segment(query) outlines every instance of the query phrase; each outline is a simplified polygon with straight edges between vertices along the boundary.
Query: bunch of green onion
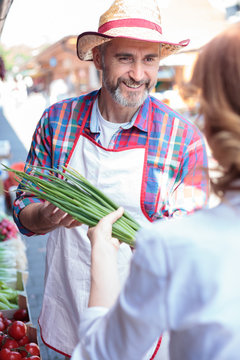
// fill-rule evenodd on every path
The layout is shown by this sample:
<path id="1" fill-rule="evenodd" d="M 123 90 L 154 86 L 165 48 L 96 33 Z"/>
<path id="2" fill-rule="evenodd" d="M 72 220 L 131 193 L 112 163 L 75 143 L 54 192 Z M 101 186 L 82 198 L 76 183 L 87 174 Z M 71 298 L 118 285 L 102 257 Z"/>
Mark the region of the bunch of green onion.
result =
<path id="1" fill-rule="evenodd" d="M 94 186 L 91 183 L 75 170 L 69 167 L 62 166 L 63 171 L 53 168 L 47 168 L 36 166 L 29 166 L 27 170 L 31 170 L 31 173 L 15 170 L 5 166 L 6 170 L 15 173 L 17 181 L 21 183 L 21 190 L 28 192 L 41 199 L 47 200 L 70 215 L 75 219 L 81 223 L 92 227 L 96 225 L 101 218 L 120 207 L 110 199 L 102 192 Z M 122 217 L 116 221 L 113 225 L 112 235 L 122 241 L 134 247 L 136 232 L 140 229 L 140 225 L 125 211 Z"/>

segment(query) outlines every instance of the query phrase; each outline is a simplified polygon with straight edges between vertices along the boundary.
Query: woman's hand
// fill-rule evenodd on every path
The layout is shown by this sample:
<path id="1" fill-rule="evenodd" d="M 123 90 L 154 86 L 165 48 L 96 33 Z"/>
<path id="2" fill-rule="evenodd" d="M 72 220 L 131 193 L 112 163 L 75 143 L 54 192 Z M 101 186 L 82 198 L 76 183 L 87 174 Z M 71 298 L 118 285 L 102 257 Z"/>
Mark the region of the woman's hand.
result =
<path id="1" fill-rule="evenodd" d="M 101 219 L 95 227 L 89 228 L 88 233 L 92 248 L 91 257 L 91 286 L 88 307 L 97 306 L 111 307 L 115 301 L 119 293 L 120 288 L 117 264 L 117 256 L 119 245 L 118 239 L 112 237 L 112 224 L 123 215 L 124 210 L 122 207 Z"/>
<path id="2" fill-rule="evenodd" d="M 119 207 L 117 210 L 109 214 L 101 219 L 98 224 L 94 227 L 89 228 L 88 232 L 88 236 L 91 242 L 92 249 L 94 246 L 101 247 L 107 245 L 111 245 L 117 249 L 118 249 L 120 244 L 118 239 L 112 237 L 112 225 L 123 215 L 124 211 L 123 207 Z"/>

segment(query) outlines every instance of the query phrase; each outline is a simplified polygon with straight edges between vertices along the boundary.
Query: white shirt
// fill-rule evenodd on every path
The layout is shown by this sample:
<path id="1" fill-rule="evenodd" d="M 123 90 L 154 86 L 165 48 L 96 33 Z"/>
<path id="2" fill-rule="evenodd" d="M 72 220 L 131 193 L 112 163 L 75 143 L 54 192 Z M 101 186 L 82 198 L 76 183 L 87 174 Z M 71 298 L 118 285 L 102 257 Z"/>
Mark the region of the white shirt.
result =
<path id="1" fill-rule="evenodd" d="M 239 360 L 240 355 L 240 194 L 232 193 L 227 195 L 224 202 L 212 209 L 203 210 L 182 218 L 157 222 L 141 230 L 138 235 L 136 250 L 132 258 L 130 275 L 114 307 L 110 310 L 99 307 L 88 308 L 81 316 L 81 324 L 79 330 L 79 343 L 74 352 L 72 360 L 86 360 L 90 359 L 105 360 L 140 360 L 152 344 L 163 331 L 169 331 L 170 337 L 169 351 L 171 360 Z"/>
<path id="2" fill-rule="evenodd" d="M 94 102 L 93 109 L 93 115 L 91 116 L 97 116 L 100 130 L 100 134 L 99 138 L 101 143 L 103 147 L 108 148 L 110 142 L 113 136 L 122 126 L 125 126 L 129 123 L 116 123 L 108 121 L 104 119 L 100 112 L 98 105 L 98 99 Z"/>

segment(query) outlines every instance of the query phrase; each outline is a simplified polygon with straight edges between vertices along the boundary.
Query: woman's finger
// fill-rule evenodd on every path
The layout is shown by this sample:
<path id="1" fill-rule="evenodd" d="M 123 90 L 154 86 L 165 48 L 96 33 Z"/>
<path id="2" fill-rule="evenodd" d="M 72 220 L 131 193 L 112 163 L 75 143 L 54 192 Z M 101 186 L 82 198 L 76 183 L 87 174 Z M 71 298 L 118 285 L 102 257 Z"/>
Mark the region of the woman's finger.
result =
<path id="1" fill-rule="evenodd" d="M 123 214 L 124 211 L 123 207 L 119 207 L 118 209 L 101 219 L 97 225 L 88 229 L 88 236 L 92 244 L 96 241 L 101 241 L 101 240 L 105 241 L 111 239 L 112 235 L 112 227 L 113 223 L 119 219 Z"/>
<path id="2" fill-rule="evenodd" d="M 119 207 L 118 209 L 112 212 L 101 219 L 100 222 L 109 223 L 110 225 L 114 225 L 112 224 L 114 223 L 122 216 L 124 212 L 124 208 L 123 207 Z"/>

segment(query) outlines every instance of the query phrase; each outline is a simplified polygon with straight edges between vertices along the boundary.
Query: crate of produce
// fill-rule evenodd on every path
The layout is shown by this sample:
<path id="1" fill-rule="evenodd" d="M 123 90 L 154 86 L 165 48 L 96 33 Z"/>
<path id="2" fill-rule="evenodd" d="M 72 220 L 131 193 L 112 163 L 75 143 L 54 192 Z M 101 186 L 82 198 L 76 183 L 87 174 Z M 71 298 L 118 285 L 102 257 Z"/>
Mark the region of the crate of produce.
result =
<path id="1" fill-rule="evenodd" d="M 27 324 L 31 325 L 32 323 L 29 307 L 28 303 L 27 296 L 19 294 L 18 297 L 18 307 L 14 308 L 16 309 L 0 310 L 0 311 L 3 316 L 12 321 L 15 320 L 19 320 L 23 321 Z M 0 326 L 0 330 L 1 332 L 1 328 Z"/>
<path id="2" fill-rule="evenodd" d="M 40 349 L 38 344 L 37 329 L 31 325 L 25 323 L 21 321 L 12 321 L 6 318 L 1 314 L 0 318 L 0 322 L 4 320 L 10 322 L 4 331 L 0 332 L 0 359 L 12 359 L 19 360 L 24 359 L 24 360 L 28 359 L 41 360 Z"/>
<path id="3" fill-rule="evenodd" d="M 32 323 L 29 305 L 28 302 L 26 290 L 26 283 L 28 274 L 25 272 L 21 272 L 17 271 L 17 279 L 15 288 L 11 288 L 3 284 L 3 282 L 0 282 L 0 310 L 4 315 L 10 319 L 14 319 L 14 315 L 18 309 L 19 318 L 15 317 L 15 319 L 20 320 L 24 320 L 21 318 L 21 314 L 25 313 L 26 319 L 23 319 L 30 324 Z M 11 293 L 13 297 L 11 298 Z"/>

